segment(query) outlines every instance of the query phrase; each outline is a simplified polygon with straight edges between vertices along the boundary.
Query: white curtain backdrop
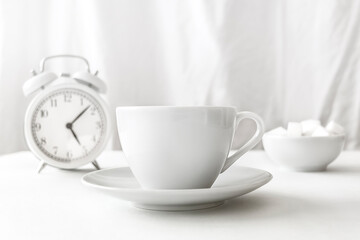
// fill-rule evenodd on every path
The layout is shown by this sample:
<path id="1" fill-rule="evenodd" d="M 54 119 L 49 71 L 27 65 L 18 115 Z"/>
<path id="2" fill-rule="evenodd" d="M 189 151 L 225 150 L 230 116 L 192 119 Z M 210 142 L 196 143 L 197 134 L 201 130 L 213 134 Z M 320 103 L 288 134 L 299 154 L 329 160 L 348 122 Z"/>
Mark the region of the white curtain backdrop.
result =
<path id="1" fill-rule="evenodd" d="M 268 129 L 285 124 L 289 121 L 298 121 L 310 118 L 320 119 L 324 124 L 332 119 L 345 126 L 348 138 L 346 148 L 360 150 L 360 1 L 324 0 L 230 0 L 199 1 L 195 0 L 158 0 L 97 1 L 93 0 L 0 0 L 0 154 L 27 149 L 23 134 L 24 113 L 29 100 L 22 95 L 22 84 L 30 77 L 29 70 L 38 67 L 39 61 L 46 56 L 65 53 L 81 55 L 88 59 L 93 70 L 98 69 L 110 89 L 106 95 L 113 113 L 116 106 L 123 105 L 234 105 L 240 110 L 254 111 L 262 116 Z M 237 134 L 235 145 L 239 145 L 252 130 L 252 123 L 245 123 Z M 51 67 L 57 69 L 82 67 L 62 62 Z M 109 148 L 119 147 L 115 133 Z"/>

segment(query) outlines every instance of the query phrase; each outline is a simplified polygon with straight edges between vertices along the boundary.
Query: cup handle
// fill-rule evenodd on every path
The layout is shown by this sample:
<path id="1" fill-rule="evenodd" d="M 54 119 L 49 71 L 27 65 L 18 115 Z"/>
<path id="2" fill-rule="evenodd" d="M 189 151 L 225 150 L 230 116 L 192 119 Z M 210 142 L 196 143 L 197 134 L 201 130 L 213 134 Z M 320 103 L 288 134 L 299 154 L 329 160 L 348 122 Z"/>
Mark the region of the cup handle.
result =
<path id="1" fill-rule="evenodd" d="M 248 118 L 252 120 L 256 123 L 257 129 L 253 136 L 252 136 L 248 142 L 247 142 L 238 150 L 232 155 L 226 159 L 225 163 L 221 171 L 222 174 L 225 171 L 243 155 L 255 146 L 261 140 L 264 133 L 264 125 L 263 121 L 257 114 L 250 112 L 240 112 L 236 114 L 236 126 L 238 126 L 240 122 L 244 119 Z"/>

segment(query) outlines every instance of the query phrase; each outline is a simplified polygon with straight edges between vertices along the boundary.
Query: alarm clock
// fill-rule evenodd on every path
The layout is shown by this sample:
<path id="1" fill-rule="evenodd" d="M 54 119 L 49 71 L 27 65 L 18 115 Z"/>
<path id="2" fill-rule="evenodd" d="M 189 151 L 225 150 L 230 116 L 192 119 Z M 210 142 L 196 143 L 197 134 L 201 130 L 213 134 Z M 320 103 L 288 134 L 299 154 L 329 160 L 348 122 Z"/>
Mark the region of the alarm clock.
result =
<path id="1" fill-rule="evenodd" d="M 106 92 L 106 85 L 97 75 L 97 71 L 93 74 L 91 73 L 88 61 L 84 58 L 80 56 L 70 55 L 57 55 L 47 57 L 41 60 L 39 75 L 32 69 L 33 77 L 26 81 L 22 88 L 25 96 L 35 95 L 29 104 L 25 115 L 24 128 L 25 138 L 29 148 L 40 161 L 38 173 L 47 165 L 63 169 L 72 169 L 77 168 L 88 163 L 92 163 L 96 169 L 100 169 L 96 159 L 104 149 L 110 137 L 112 124 L 110 119 L 109 108 L 107 104 L 101 95 Z M 56 58 L 74 58 L 82 60 L 86 65 L 85 71 L 80 71 L 72 74 L 64 73 L 57 75 L 53 72 L 45 71 L 45 63 L 49 60 Z"/>

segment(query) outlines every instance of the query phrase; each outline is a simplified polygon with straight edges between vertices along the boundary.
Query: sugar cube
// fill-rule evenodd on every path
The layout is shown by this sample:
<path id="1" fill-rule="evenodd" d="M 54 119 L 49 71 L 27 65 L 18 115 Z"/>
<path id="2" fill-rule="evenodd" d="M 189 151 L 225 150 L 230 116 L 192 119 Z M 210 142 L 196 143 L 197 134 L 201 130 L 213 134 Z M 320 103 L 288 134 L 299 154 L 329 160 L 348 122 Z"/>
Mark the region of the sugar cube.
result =
<path id="1" fill-rule="evenodd" d="M 274 135 L 285 136 L 287 133 L 286 129 L 283 128 L 283 127 L 280 127 L 273 129 L 267 132 L 267 134 Z"/>
<path id="2" fill-rule="evenodd" d="M 311 136 L 316 129 L 320 126 L 321 126 L 321 124 L 319 120 L 311 119 L 307 119 L 309 120 L 302 121 L 301 124 L 302 130 L 302 134 L 306 136 Z"/>
<path id="3" fill-rule="evenodd" d="M 332 121 L 327 124 L 326 129 L 329 133 L 336 135 L 340 135 L 345 133 L 345 132 L 344 128 L 340 125 L 333 121 Z"/>
<path id="4" fill-rule="evenodd" d="M 287 135 L 290 136 L 297 137 L 302 135 L 302 127 L 300 123 L 294 122 L 289 122 L 288 124 L 287 131 Z"/>
<path id="5" fill-rule="evenodd" d="M 315 136 L 313 137 L 319 136 L 317 137 L 324 136 L 330 136 L 330 134 L 324 127 L 320 126 L 318 126 L 312 134 L 311 136 Z"/>

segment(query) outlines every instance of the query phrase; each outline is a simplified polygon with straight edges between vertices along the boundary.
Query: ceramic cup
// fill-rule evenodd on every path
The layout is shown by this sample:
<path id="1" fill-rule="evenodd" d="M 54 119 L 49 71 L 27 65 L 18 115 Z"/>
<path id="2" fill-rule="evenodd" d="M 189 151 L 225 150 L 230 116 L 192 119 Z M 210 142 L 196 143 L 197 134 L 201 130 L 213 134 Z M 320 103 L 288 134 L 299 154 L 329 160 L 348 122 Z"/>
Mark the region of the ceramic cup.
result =
<path id="1" fill-rule="evenodd" d="M 262 119 L 256 114 L 249 112 L 236 112 L 235 107 L 203 107 L 147 106 L 145 107 L 117 107 L 116 112 L 118 132 L 123 151 L 130 167 L 135 177 L 143 188 L 156 189 L 183 189 L 208 188 L 212 186 L 218 175 L 226 170 L 238 159 L 257 144 L 261 139 L 264 132 L 264 125 Z M 228 157 L 235 131 L 239 122 L 246 118 L 252 119 L 257 124 L 257 130 L 250 140 L 232 155 Z"/>

